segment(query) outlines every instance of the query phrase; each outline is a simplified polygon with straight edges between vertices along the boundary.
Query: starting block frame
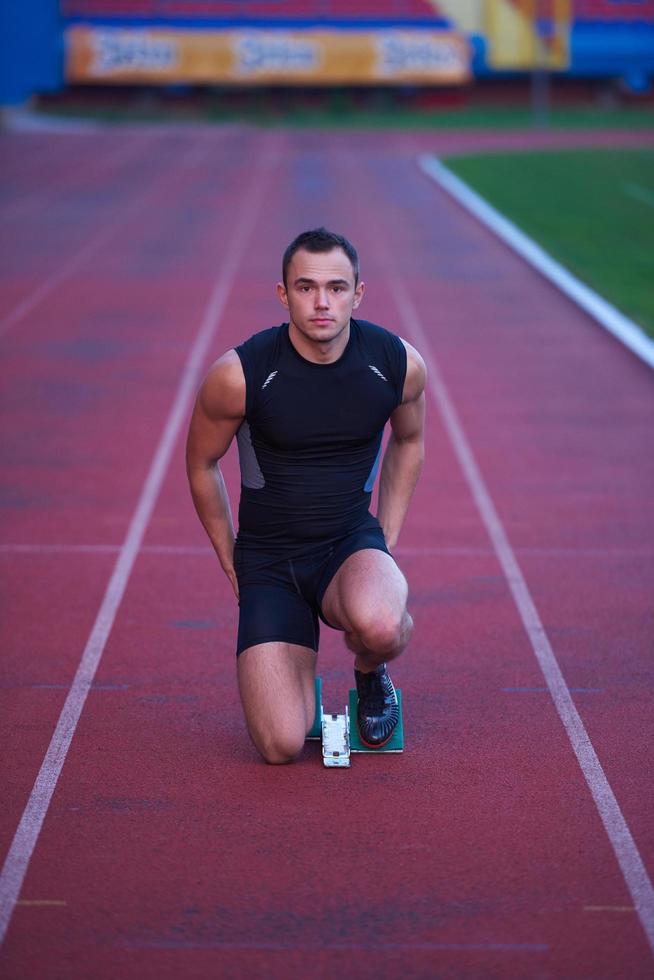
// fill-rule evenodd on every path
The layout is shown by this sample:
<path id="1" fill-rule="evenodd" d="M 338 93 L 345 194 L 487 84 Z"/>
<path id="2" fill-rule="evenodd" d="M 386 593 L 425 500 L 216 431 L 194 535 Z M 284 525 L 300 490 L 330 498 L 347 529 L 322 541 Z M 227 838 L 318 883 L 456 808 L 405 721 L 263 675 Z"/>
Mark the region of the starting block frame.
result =
<path id="1" fill-rule="evenodd" d="M 321 740 L 323 763 L 327 768 L 350 768 L 351 753 L 383 754 L 388 753 L 401 753 L 404 749 L 404 740 L 402 702 L 402 691 L 396 688 L 400 713 L 400 719 L 393 735 L 386 745 L 378 749 L 369 748 L 361 742 L 355 721 L 357 705 L 357 692 L 353 688 L 349 692 L 349 699 L 343 713 L 329 713 L 324 711 L 322 700 L 322 678 L 317 676 L 315 680 L 315 695 L 316 711 L 313 725 L 307 737 L 311 740 Z"/>

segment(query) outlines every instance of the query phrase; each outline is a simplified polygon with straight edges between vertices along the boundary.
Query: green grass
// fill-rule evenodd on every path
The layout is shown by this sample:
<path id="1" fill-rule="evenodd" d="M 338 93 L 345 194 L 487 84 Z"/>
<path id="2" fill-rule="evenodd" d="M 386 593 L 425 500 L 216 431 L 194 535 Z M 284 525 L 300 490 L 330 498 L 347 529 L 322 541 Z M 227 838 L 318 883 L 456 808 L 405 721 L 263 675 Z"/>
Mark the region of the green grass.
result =
<path id="1" fill-rule="evenodd" d="M 531 128 L 534 124 L 531 109 L 519 107 L 474 107 L 426 109 L 420 110 L 398 106 L 360 107 L 340 106 L 336 103 L 320 108 L 296 106 L 281 112 L 256 105 L 240 113 L 240 118 L 264 126 L 287 125 L 300 127 L 384 129 L 468 129 L 472 128 L 517 129 Z M 654 112 L 647 109 L 631 108 L 611 110 L 588 108 L 552 109 L 548 118 L 548 125 L 555 129 L 591 128 L 654 129 Z M 208 110 L 208 118 L 214 121 L 230 121 L 235 116 L 217 106 Z"/>
<path id="2" fill-rule="evenodd" d="M 449 168 L 522 229 L 572 272 L 643 327 L 654 338 L 654 150 L 637 149 L 603 150 L 594 149 L 578 151 L 549 151 L 451 156 L 443 161 Z"/>

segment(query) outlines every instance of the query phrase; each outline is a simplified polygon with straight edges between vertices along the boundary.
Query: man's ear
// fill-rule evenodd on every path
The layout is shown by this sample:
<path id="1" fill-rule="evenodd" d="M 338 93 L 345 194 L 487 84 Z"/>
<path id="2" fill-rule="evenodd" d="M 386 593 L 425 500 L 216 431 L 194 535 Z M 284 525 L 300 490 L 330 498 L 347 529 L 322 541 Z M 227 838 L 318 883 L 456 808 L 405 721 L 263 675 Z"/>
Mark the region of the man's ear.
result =
<path id="1" fill-rule="evenodd" d="M 360 281 L 355 288 L 353 305 L 353 309 L 357 309 L 363 297 L 365 290 L 365 283 L 362 281 Z"/>
<path id="2" fill-rule="evenodd" d="M 288 309 L 289 305 L 286 287 L 284 286 L 283 282 L 278 282 L 276 285 L 276 289 L 277 295 L 280 301 L 284 307 Z"/>

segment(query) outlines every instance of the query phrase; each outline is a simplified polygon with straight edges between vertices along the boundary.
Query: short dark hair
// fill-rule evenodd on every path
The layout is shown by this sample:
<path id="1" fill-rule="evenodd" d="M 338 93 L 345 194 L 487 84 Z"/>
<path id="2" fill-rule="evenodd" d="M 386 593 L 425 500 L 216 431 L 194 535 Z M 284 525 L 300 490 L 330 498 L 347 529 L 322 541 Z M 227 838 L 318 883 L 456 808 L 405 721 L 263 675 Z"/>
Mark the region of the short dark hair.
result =
<path id="1" fill-rule="evenodd" d="M 357 252 L 353 245 L 343 236 L 322 227 L 300 233 L 289 245 L 284 252 L 282 267 L 284 285 L 287 286 L 287 273 L 289 265 L 295 253 L 301 249 L 314 253 L 324 253 L 329 252 L 336 248 L 342 249 L 351 263 L 354 275 L 355 286 L 357 285 L 359 276 L 359 261 Z"/>

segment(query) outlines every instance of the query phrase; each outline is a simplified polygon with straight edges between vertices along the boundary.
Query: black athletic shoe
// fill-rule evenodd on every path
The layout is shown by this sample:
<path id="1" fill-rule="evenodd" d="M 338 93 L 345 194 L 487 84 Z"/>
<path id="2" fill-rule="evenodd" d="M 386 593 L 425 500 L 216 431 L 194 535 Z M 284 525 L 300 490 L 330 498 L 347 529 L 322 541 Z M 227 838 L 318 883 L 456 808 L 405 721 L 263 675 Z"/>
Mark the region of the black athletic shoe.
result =
<path id="1" fill-rule="evenodd" d="M 354 670 L 358 698 L 357 711 L 357 723 L 361 740 L 368 748 L 381 748 L 391 739 L 399 720 L 399 707 L 396 693 L 385 664 L 382 664 L 372 672 L 364 673 Z"/>

